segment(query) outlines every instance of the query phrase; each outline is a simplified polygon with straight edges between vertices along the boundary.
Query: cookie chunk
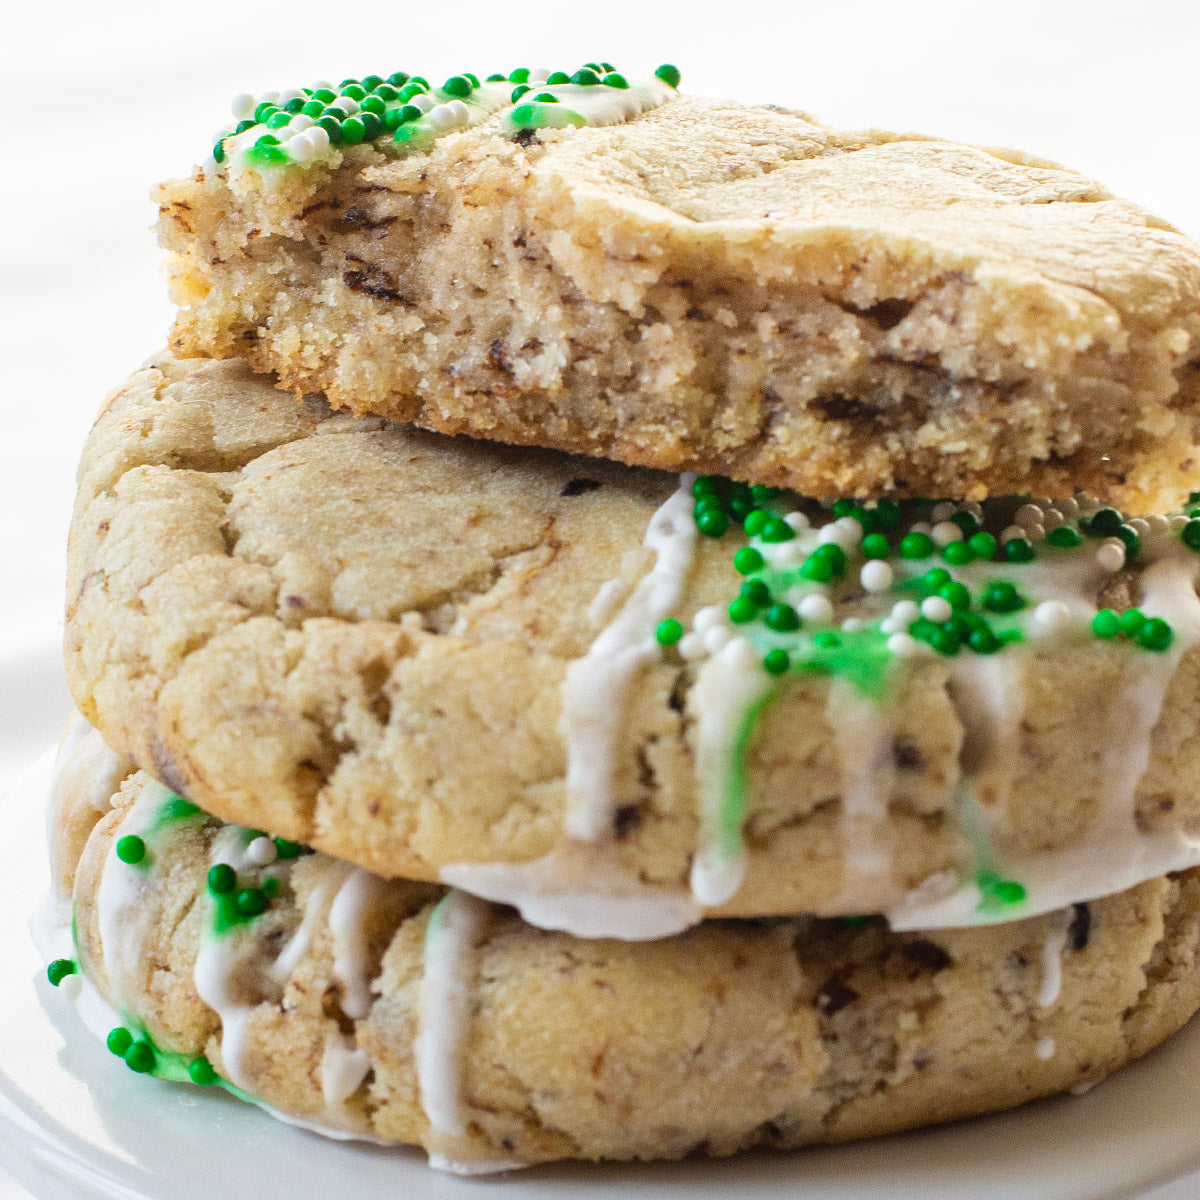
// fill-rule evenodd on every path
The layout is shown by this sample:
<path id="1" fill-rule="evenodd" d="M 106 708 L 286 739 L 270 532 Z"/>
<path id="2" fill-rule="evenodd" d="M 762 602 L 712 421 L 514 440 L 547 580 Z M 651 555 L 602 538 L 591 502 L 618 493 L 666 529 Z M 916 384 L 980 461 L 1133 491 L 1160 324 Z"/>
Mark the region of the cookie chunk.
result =
<path id="1" fill-rule="evenodd" d="M 660 943 L 586 941 L 538 929 L 462 893 L 382 878 L 254 831 L 220 824 L 137 771 L 124 779 L 103 815 L 86 792 L 60 787 L 53 826 L 64 833 L 78 947 L 77 967 L 113 1008 L 109 1046 L 135 1070 L 208 1085 L 223 1083 L 290 1120 L 331 1133 L 426 1146 L 437 1164 L 471 1172 L 563 1158 L 646 1159 L 848 1140 L 990 1111 L 1097 1080 L 1167 1037 L 1200 1006 L 1200 876 L 1194 871 L 1044 917 L 971 930 L 890 934 L 879 921 L 715 921 Z"/>
<path id="2" fill-rule="evenodd" d="M 897 925 L 965 924 L 1042 912 L 1195 864 L 1200 813 L 1200 602 L 1195 594 L 1200 522 L 1185 515 L 1130 523 L 1091 500 L 1044 504 L 825 506 L 707 478 L 690 480 L 545 452 L 456 440 L 333 413 L 316 397 L 298 405 L 240 364 L 162 358 L 111 396 L 84 451 L 69 559 L 66 668 L 77 703 L 113 747 L 177 792 L 227 820 L 270 829 L 385 875 L 444 882 L 521 907 L 528 919 L 586 935 L 662 937 L 712 912 L 731 915 L 888 913 Z"/>
<path id="3" fill-rule="evenodd" d="M 324 391 L 336 407 L 498 441 L 555 448 L 666 469 L 710 471 L 813 495 L 984 496 L 1026 493 L 1061 497 L 1083 488 L 1142 513 L 1178 504 L 1197 475 L 1200 386 L 1200 250 L 1176 230 L 1075 172 L 1013 152 L 983 149 L 907 134 L 837 130 L 797 112 L 644 89 L 618 109 L 612 89 L 559 85 L 556 102 L 514 124 L 510 81 L 497 80 L 465 93 L 423 92 L 438 112 L 394 133 L 370 114 L 326 110 L 314 132 L 304 94 L 260 105 L 218 147 L 222 160 L 159 189 L 160 230 L 179 313 L 171 345 L 182 354 L 244 358 L 294 392 Z M 397 120 L 404 100 L 359 98 Z M 575 106 L 584 115 L 560 129 L 545 123 Z M 332 146 L 322 128 L 353 127 Z M 336 103 L 358 108 L 356 85 Z"/>

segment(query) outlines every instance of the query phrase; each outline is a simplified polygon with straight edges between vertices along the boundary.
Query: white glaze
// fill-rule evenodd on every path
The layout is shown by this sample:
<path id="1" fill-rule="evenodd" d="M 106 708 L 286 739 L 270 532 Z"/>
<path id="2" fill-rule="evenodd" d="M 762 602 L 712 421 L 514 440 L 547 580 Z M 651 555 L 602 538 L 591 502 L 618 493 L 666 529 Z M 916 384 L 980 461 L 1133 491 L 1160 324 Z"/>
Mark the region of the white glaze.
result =
<path id="1" fill-rule="evenodd" d="M 333 939 L 334 954 L 333 973 L 343 987 L 342 1010 L 353 1020 L 366 1019 L 371 1007 L 372 962 L 366 924 L 368 915 L 382 899 L 387 889 L 385 882 L 377 876 L 361 868 L 354 868 L 338 889 L 329 910 L 329 925 Z"/>
<path id="2" fill-rule="evenodd" d="M 1042 977 L 1037 1000 L 1038 1008 L 1047 1009 L 1055 1005 L 1060 997 L 1063 979 L 1063 957 L 1073 913 L 1071 909 L 1063 909 L 1051 914 L 1048 920 L 1048 928 L 1043 943 L 1041 959 Z"/>

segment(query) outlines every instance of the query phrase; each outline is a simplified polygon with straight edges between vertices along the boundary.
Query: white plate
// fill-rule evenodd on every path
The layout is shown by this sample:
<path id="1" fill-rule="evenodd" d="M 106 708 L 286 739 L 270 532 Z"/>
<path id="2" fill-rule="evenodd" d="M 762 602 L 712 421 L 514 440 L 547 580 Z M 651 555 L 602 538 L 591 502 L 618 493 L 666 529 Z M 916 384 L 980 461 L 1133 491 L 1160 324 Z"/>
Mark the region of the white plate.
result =
<path id="1" fill-rule="evenodd" d="M 47 755 L 0 804 L 0 821 L 6 828 L 0 851 L 0 1142 L 8 1168 L 37 1196 L 50 1200 L 257 1200 L 278 1195 L 293 1200 L 327 1200 L 344 1195 L 420 1196 L 429 1200 L 489 1196 L 506 1200 L 664 1198 L 711 1196 L 731 1200 L 927 1200 L 934 1196 L 968 1200 L 1124 1200 L 1200 1168 L 1200 1021 L 1195 1021 L 1170 1043 L 1085 1096 L 1057 1098 L 1002 1115 L 862 1144 L 783 1155 L 751 1154 L 724 1161 L 640 1166 L 559 1166 L 470 1182 L 436 1174 L 417 1153 L 328 1141 L 286 1126 L 224 1094 L 133 1075 L 85 1030 L 65 998 L 47 985 L 25 921 L 47 885 L 41 807 L 51 764 Z M 1200 1176 L 1164 1193 L 1177 1198 L 1200 1194 Z"/>

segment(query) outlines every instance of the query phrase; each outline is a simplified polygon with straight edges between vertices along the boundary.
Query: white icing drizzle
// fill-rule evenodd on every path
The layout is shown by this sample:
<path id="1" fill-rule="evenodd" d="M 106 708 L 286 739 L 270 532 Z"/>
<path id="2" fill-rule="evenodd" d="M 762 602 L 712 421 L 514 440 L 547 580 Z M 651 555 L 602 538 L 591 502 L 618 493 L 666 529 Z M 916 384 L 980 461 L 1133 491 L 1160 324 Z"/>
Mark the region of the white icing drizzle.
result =
<path id="1" fill-rule="evenodd" d="M 1063 978 L 1063 958 L 1072 916 L 1072 909 L 1061 909 L 1049 915 L 1048 928 L 1043 942 L 1041 959 L 1042 977 L 1036 1004 L 1041 1009 L 1048 1009 L 1055 1005 L 1060 997 Z"/>
<path id="2" fill-rule="evenodd" d="M 339 1109 L 361 1087 L 371 1067 L 371 1061 L 366 1052 L 358 1047 L 354 1038 L 344 1033 L 327 1037 L 322 1057 L 321 1068 L 322 1098 L 328 1109 Z"/>
<path id="3" fill-rule="evenodd" d="M 893 870 L 896 837 L 890 823 L 889 806 L 895 779 L 894 747 L 895 726 L 883 704 L 867 696 L 845 678 L 831 678 L 826 711 L 842 770 L 841 819 L 843 870 L 841 897 L 832 903 L 834 908 L 859 907 L 866 911 L 888 904 L 894 897 Z"/>
<path id="4" fill-rule="evenodd" d="M 692 515 L 691 475 L 684 475 L 678 488 L 650 518 L 643 544 L 656 555 L 654 563 L 614 619 L 595 640 L 585 656 L 569 664 L 563 686 L 563 724 L 567 745 L 567 808 L 563 826 L 568 837 L 589 843 L 611 837 L 614 808 L 614 759 L 629 692 L 635 679 L 660 653 L 654 638 L 655 626 L 679 604 L 693 558 L 697 532 Z"/>
<path id="5" fill-rule="evenodd" d="M 459 1174 L 475 1174 L 509 1169 L 519 1164 L 485 1158 L 469 1135 L 464 1094 L 464 1050 L 471 1017 L 471 995 L 475 980 L 477 948 L 487 926 L 489 911 L 486 902 L 454 889 L 431 912 L 425 942 L 425 966 L 420 988 L 419 1030 L 414 1047 L 420 1101 L 431 1126 L 424 1143 L 432 1166 Z"/>
<path id="6" fill-rule="evenodd" d="M 1046 1036 L 1040 1039 L 1037 1043 L 1035 1049 L 1035 1056 L 1040 1060 L 1048 1060 L 1054 1056 L 1056 1052 L 1056 1043 L 1054 1038 Z"/>
<path id="7" fill-rule="evenodd" d="M 493 901 L 513 905 L 532 924 L 585 937 L 613 936 L 629 940 L 649 940 L 677 933 L 698 921 L 701 912 L 689 893 L 645 884 L 622 867 L 614 853 L 615 759 L 631 689 L 640 673 L 657 661 L 661 652 L 655 639 L 656 625 L 681 603 L 698 536 L 692 514 L 692 475 L 683 475 L 678 488 L 651 517 L 642 544 L 654 553 L 654 564 L 584 656 L 568 665 L 564 681 L 562 726 L 567 746 L 566 806 L 563 839 L 544 858 L 523 864 L 463 863 L 444 866 L 439 877 L 448 884 Z M 612 596 L 606 584 L 600 595 Z"/>
<path id="8" fill-rule="evenodd" d="M 366 918 L 385 892 L 387 884 L 377 876 L 361 868 L 354 868 L 340 886 L 329 909 L 329 926 L 332 934 L 334 951 L 333 971 L 343 988 L 342 1009 L 352 1020 L 362 1020 L 368 1016 L 371 1005 L 372 964 L 366 929 Z"/>
<path id="9" fill-rule="evenodd" d="M 698 673 L 691 700 L 698 713 L 696 732 L 696 782 L 699 806 L 698 848 L 692 866 L 690 881 L 693 896 L 699 906 L 714 907 L 726 903 L 740 888 L 746 871 L 746 852 L 739 835 L 736 846 L 724 845 L 722 822 L 729 787 L 730 765 L 737 751 L 740 731 L 747 712 L 771 691 L 772 684 L 750 644 L 740 637 L 727 643 Z"/>

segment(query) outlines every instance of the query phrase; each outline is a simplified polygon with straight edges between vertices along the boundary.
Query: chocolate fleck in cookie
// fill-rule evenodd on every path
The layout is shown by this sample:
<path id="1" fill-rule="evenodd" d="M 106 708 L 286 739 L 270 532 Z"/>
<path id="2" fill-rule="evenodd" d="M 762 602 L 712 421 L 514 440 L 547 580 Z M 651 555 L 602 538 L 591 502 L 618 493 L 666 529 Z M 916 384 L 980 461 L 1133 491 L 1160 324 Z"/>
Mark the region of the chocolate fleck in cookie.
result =
<path id="1" fill-rule="evenodd" d="M 1095 897 L 1200 861 L 1199 516 L 1127 520 L 1095 502 L 823 505 L 710 477 L 689 478 L 412 431 L 332 412 L 316 397 L 297 405 L 239 363 L 165 358 L 137 374 L 108 400 L 84 452 L 69 558 L 66 667 L 77 704 L 116 750 L 207 811 L 314 846 L 383 875 L 444 882 L 519 907 L 530 921 L 588 936 L 660 937 L 712 913 L 733 915 L 886 913 L 897 928 L 968 924 L 1025 916 Z"/>
<path id="2" fill-rule="evenodd" d="M 1070 170 L 1025 156 L 910 135 L 836 130 L 794 111 L 679 95 L 673 68 L 639 81 L 591 64 L 574 73 L 455 76 L 440 87 L 401 75 L 239 99 L 207 165 L 157 192 L 178 317 L 172 346 L 188 356 L 243 357 L 296 393 L 324 391 L 335 406 L 492 440 L 556 448 L 667 469 L 711 471 L 814 495 L 1068 495 L 1085 488 L 1134 512 L 1162 511 L 1182 500 L 1200 468 L 1200 249 L 1173 228 Z"/>
<path id="3" fill-rule="evenodd" d="M 63 933 L 73 913 L 78 947 L 53 960 L 50 973 L 130 1069 L 170 1079 L 224 1086 L 285 1118 L 336 1135 L 425 1145 L 438 1164 L 472 1172 L 561 1158 L 647 1159 L 852 1139 L 988 1111 L 1097 1080 L 1167 1037 L 1200 1006 L 1200 872 L 1147 881 L 1128 892 L 1032 919 L 968 930 L 891 934 L 880 921 L 719 920 L 659 942 L 586 941 L 539 929 L 461 892 L 382 878 L 254 830 L 219 823 L 138 771 L 123 778 L 107 812 L 98 812 L 86 771 L 74 770 L 72 784 L 57 788 L 53 827 L 62 837 Z M 94 747 L 89 772 L 104 768 Z"/>

